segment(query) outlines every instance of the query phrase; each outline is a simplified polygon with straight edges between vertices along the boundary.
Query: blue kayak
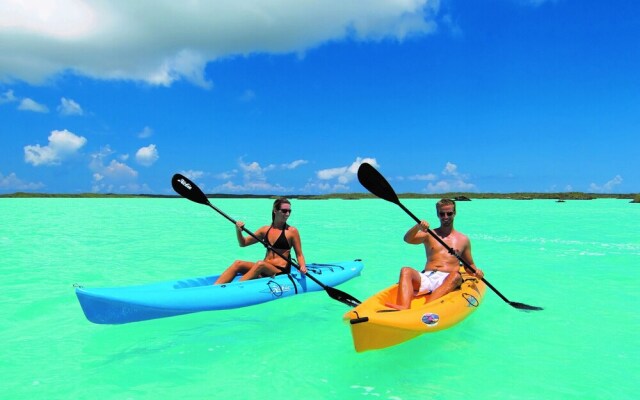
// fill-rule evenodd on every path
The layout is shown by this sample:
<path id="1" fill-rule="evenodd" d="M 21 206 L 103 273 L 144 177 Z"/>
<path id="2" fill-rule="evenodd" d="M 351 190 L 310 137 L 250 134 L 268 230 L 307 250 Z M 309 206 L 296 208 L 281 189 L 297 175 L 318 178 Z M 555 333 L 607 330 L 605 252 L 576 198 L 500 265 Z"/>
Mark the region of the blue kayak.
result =
<path id="1" fill-rule="evenodd" d="M 320 286 L 295 270 L 290 274 L 239 282 L 239 276 L 231 283 L 220 285 L 212 285 L 220 275 L 190 278 L 136 286 L 105 288 L 92 288 L 76 287 L 76 294 L 85 315 L 89 321 L 99 324 L 119 324 L 173 316 L 203 311 L 230 309 L 249 306 L 299 294 L 325 290 Z M 308 271 L 326 286 L 335 286 L 359 275 L 363 267 L 361 260 L 321 264 L 307 264 Z"/>

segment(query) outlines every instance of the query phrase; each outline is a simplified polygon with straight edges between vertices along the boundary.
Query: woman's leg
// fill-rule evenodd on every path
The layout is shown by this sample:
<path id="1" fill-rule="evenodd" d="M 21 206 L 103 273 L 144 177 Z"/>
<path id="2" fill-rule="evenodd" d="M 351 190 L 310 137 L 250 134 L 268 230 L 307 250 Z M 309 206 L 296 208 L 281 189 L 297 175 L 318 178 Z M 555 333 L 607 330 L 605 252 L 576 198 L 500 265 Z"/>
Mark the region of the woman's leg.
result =
<path id="1" fill-rule="evenodd" d="M 228 283 L 232 281 L 235 277 L 239 273 L 243 274 L 250 270 L 256 263 L 240 260 L 236 260 L 221 274 L 215 282 L 214 285 Z"/>
<path id="2" fill-rule="evenodd" d="M 265 261 L 258 261 L 248 270 L 240 280 L 240 281 L 244 281 L 254 279 L 261 276 L 272 276 L 282 272 L 283 271 L 272 264 Z"/>

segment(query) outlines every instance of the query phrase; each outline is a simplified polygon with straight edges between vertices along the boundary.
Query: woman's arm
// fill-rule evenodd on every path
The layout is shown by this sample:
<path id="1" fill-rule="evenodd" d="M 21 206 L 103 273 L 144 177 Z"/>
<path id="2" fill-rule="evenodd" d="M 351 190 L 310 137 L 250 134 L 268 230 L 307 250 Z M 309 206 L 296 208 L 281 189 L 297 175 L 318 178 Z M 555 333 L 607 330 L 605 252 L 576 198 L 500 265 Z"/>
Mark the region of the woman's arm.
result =
<path id="1" fill-rule="evenodd" d="M 236 221 L 236 234 L 238 242 L 240 247 L 245 247 L 257 243 L 257 240 L 251 236 L 244 236 L 242 232 L 242 228 L 244 227 L 244 222 L 240 221 Z M 265 226 L 256 231 L 255 235 L 260 238 L 264 237 L 264 232 Z"/>
<path id="2" fill-rule="evenodd" d="M 291 227 L 289 228 L 292 229 L 292 242 L 293 246 L 300 269 L 300 272 L 304 274 L 307 272 L 306 263 L 302 250 L 301 240 L 298 229 Z"/>

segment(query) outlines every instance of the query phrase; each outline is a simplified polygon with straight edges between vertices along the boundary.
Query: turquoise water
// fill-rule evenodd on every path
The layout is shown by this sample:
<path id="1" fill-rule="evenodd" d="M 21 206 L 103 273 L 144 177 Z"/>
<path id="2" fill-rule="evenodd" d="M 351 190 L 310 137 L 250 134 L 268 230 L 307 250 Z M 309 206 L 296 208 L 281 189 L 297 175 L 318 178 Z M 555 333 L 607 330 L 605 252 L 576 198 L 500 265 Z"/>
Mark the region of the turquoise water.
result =
<path id="1" fill-rule="evenodd" d="M 633 399 L 638 398 L 636 383 L 640 375 L 640 346 L 636 306 L 639 302 L 640 206 L 624 200 L 554 201 L 477 200 L 458 203 L 457 228 L 471 237 L 476 264 L 485 270 L 486 278 L 510 300 L 546 307 L 544 311 L 527 313 L 512 308 L 489 290 L 479 310 L 455 328 L 416 339 L 389 349 L 358 354 L 353 350 L 349 328 L 340 320 L 348 307 L 319 292 L 242 309 L 202 313 L 116 326 L 91 324 L 85 319 L 73 292 L 74 282 L 87 286 L 120 286 L 216 273 L 236 258 L 260 259 L 263 247 L 238 248 L 232 224 L 211 209 L 182 199 L 0 199 L 0 271 L 4 284 L 0 294 L 0 394 L 3 399 L 181 399 L 228 398 L 383 399 Z M 366 266 L 361 276 L 339 287 L 362 300 L 395 280 L 401 265 L 423 266 L 423 248 L 404 244 L 401 237 L 413 221 L 395 204 L 374 200 L 293 200 L 291 223 L 300 229 L 308 262 L 327 262 L 361 258 Z M 215 205 L 254 231 L 268 220 L 271 200 L 214 200 Z M 403 203 L 417 215 L 436 223 L 433 200 L 407 200 Z"/>

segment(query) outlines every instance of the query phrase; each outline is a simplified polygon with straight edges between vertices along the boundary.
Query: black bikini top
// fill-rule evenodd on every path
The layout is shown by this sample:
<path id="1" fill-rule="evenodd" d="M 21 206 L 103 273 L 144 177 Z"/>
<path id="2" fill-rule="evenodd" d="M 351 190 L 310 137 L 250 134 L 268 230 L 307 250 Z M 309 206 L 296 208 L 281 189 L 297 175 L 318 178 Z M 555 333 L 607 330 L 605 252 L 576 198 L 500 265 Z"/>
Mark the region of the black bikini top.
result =
<path id="1" fill-rule="evenodd" d="M 270 226 L 265 235 L 265 238 L 267 242 L 268 243 L 275 249 L 285 251 L 289 251 L 292 247 L 288 241 L 285 234 L 285 230 L 288 229 L 288 225 L 285 224 L 284 228 L 281 232 L 280 236 L 277 239 L 273 244 L 269 243 L 269 239 L 268 235 L 270 231 L 273 226 Z"/>

